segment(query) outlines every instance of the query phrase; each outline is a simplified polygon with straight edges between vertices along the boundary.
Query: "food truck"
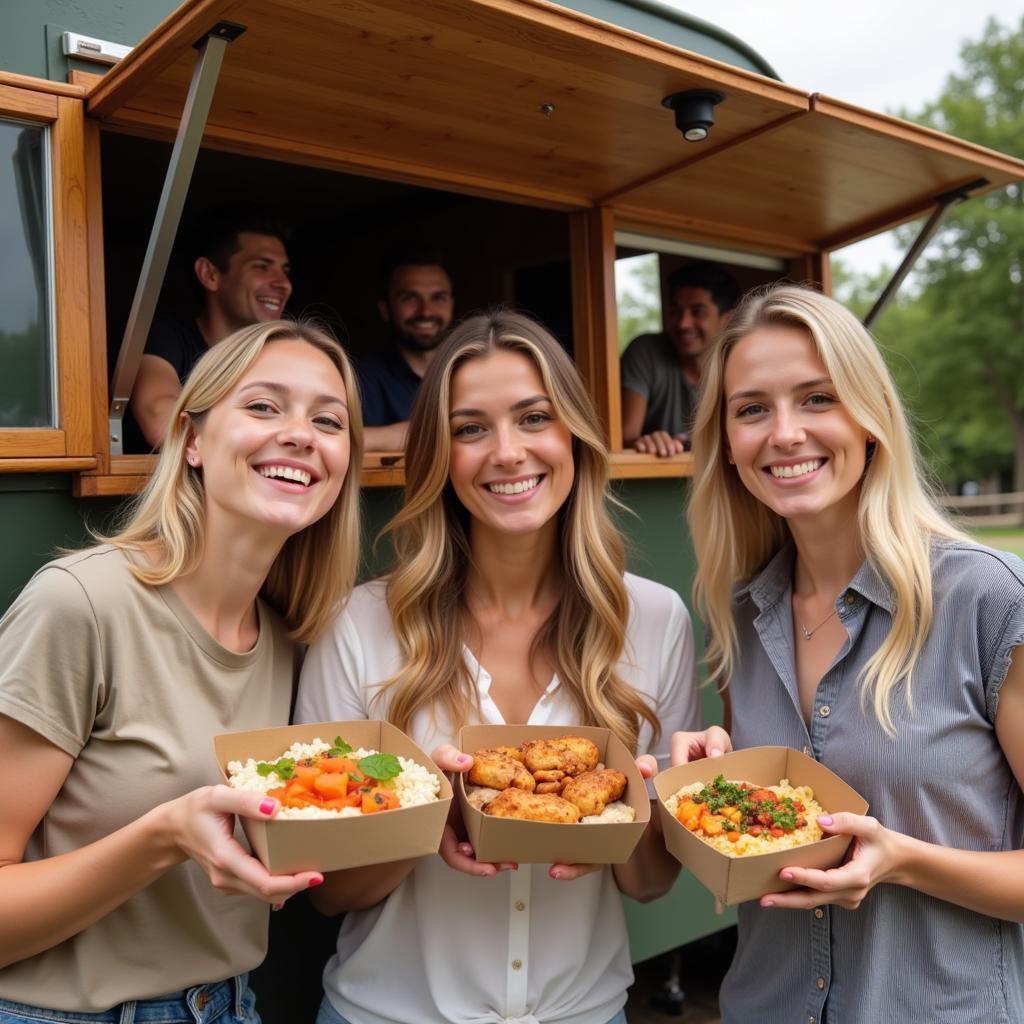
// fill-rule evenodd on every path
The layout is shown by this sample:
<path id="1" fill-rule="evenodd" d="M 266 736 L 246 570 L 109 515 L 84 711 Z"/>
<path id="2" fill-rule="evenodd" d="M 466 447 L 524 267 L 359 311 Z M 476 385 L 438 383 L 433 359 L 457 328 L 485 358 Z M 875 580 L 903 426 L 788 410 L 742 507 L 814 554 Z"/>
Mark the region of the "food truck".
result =
<path id="1" fill-rule="evenodd" d="M 743 288 L 784 277 L 829 289 L 829 252 L 918 217 L 935 224 L 945 207 L 1024 178 L 1023 162 L 944 134 L 781 82 L 767 62 L 737 38 L 652 0 L 192 0 L 175 7 L 172 0 L 53 0 L 8 9 L 0 45 L 0 230 L 5 256 L 0 396 L 0 588 L 4 607 L 57 546 L 79 544 L 148 478 L 155 458 L 124 451 L 122 421 L 152 316 L 192 302 L 179 239 L 211 206 L 241 200 L 267 207 L 288 222 L 295 291 L 288 312 L 321 314 L 358 357 L 380 339 L 375 268 L 389 247 L 413 237 L 431 239 L 446 256 L 459 313 L 503 303 L 530 311 L 552 328 L 581 369 L 607 430 L 617 495 L 632 513 L 621 516 L 634 570 L 664 582 L 688 599 L 694 565 L 683 513 L 692 458 L 641 455 L 622 446 L 616 275 L 622 260 L 649 254 L 664 274 L 692 259 L 728 266 Z M 706 891 L 688 876 L 654 906 L 627 906 L 634 960 L 640 960 L 725 926 Z M 403 480 L 401 452 L 367 452 L 362 470 L 370 538 L 397 505 Z M 706 694 L 708 717 L 716 715 L 717 697 Z"/>

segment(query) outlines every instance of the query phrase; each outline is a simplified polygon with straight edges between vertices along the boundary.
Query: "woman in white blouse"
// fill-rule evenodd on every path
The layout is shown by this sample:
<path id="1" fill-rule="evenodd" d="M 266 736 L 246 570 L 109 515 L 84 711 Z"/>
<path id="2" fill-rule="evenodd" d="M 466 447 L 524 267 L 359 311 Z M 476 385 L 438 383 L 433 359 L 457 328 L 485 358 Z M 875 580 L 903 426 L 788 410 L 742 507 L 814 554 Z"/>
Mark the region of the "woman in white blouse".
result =
<path id="1" fill-rule="evenodd" d="M 690 620 L 678 595 L 657 583 L 624 574 L 623 545 L 607 513 L 607 456 L 596 415 L 574 366 L 553 337 L 526 316 L 503 312 L 465 320 L 438 350 L 421 387 L 410 425 L 405 503 L 388 528 L 397 554 L 390 575 L 359 588 L 330 632 L 311 649 L 303 671 L 297 709 L 299 721 L 385 717 L 407 732 L 447 770 L 466 771 L 473 759 L 453 747 L 462 723 L 607 726 L 638 754 L 646 775 L 665 759 L 673 730 L 691 730 L 677 742 L 702 749 L 727 743 L 719 729 L 699 734 Z M 314 900 L 324 913 L 346 912 L 335 956 L 328 962 L 319 1024 L 414 1024 L 442 1020 L 459 1024 L 617 1024 L 632 976 L 619 892 L 647 901 L 667 891 L 678 872 L 653 822 L 629 863 L 615 866 L 494 864 L 479 862 L 454 819 L 447 828 L 438 857 L 330 874 Z"/>

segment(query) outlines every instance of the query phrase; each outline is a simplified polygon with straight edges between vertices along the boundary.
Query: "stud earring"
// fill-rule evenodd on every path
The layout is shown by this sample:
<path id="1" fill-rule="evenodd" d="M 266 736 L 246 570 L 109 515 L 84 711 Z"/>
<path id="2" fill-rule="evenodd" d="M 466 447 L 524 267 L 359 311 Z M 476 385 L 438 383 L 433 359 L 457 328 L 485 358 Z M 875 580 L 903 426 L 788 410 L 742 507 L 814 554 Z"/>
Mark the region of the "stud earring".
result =
<path id="1" fill-rule="evenodd" d="M 198 461 L 196 456 L 193 454 L 187 455 L 187 460 L 189 464 L 194 467 L 196 466 Z"/>

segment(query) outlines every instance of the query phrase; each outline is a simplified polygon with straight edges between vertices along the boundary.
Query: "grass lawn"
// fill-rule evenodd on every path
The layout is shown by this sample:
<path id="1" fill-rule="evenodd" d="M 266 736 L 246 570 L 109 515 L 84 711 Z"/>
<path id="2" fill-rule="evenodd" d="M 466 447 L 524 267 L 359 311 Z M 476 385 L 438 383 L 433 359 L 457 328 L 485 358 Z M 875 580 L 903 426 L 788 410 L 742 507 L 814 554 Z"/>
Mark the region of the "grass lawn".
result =
<path id="1" fill-rule="evenodd" d="M 991 527 L 989 528 L 980 528 L 970 531 L 978 541 L 990 547 L 1011 552 L 1024 559 L 1024 529 L 1012 527 Z"/>

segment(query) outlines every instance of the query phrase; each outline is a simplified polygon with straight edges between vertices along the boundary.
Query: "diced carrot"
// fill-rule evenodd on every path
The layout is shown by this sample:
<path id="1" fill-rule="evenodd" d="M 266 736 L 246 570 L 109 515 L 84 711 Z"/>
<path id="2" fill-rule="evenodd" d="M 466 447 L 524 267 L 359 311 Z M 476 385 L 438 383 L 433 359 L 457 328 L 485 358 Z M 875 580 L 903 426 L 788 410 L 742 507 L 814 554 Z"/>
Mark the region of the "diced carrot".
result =
<path id="1" fill-rule="evenodd" d="M 267 796 L 283 802 L 284 799 L 288 791 L 287 786 L 283 787 L 276 787 L 268 790 L 266 794 Z"/>
<path id="2" fill-rule="evenodd" d="M 348 777 L 346 773 L 325 773 L 313 779 L 313 786 L 316 792 L 327 799 L 337 799 L 347 796 Z"/>
<path id="3" fill-rule="evenodd" d="M 316 807 L 322 806 L 322 802 L 321 798 L 309 792 L 300 785 L 298 786 L 290 786 L 283 802 L 285 806 L 289 807 L 298 808 L 311 806 Z"/>
<path id="4" fill-rule="evenodd" d="M 733 843 L 738 842 L 741 834 L 739 831 L 728 831 L 726 834 L 726 838 Z"/>
<path id="5" fill-rule="evenodd" d="M 367 814 L 396 808 L 400 805 L 397 796 L 391 791 L 375 786 L 370 792 L 363 794 L 361 808 L 363 813 Z"/>
<path id="6" fill-rule="evenodd" d="M 777 826 L 772 826 L 769 830 L 770 834 L 774 837 L 778 838 L 784 835 L 784 831 L 781 827 Z"/>
<path id="7" fill-rule="evenodd" d="M 705 805 L 696 803 L 690 800 L 682 800 L 679 804 L 677 810 L 677 818 L 681 821 L 692 817 L 699 816 L 704 812 Z"/>
<path id="8" fill-rule="evenodd" d="M 317 766 L 323 773 L 344 773 L 349 769 L 346 767 L 352 763 L 346 759 L 341 757 L 322 757 L 317 762 Z"/>
<path id="9" fill-rule="evenodd" d="M 757 789 L 752 792 L 750 797 L 752 801 L 759 802 L 768 801 L 777 802 L 778 798 L 772 791 L 765 789 Z"/>
<path id="10" fill-rule="evenodd" d="M 313 781 L 322 774 L 320 768 L 314 766 L 296 765 L 294 771 L 293 781 L 299 784 L 309 792 L 313 792 Z"/>
<path id="11" fill-rule="evenodd" d="M 339 810 L 352 806 L 347 797 L 343 798 L 339 798 L 325 799 L 322 804 L 324 809 Z"/>
<path id="12" fill-rule="evenodd" d="M 682 823 L 689 831 L 695 831 L 699 828 L 700 820 L 697 816 L 692 816 L 682 821 Z"/>
<path id="13" fill-rule="evenodd" d="M 723 820 L 720 816 L 704 814 L 700 820 L 700 828 L 708 835 L 718 835 L 722 833 L 723 829 Z"/>

